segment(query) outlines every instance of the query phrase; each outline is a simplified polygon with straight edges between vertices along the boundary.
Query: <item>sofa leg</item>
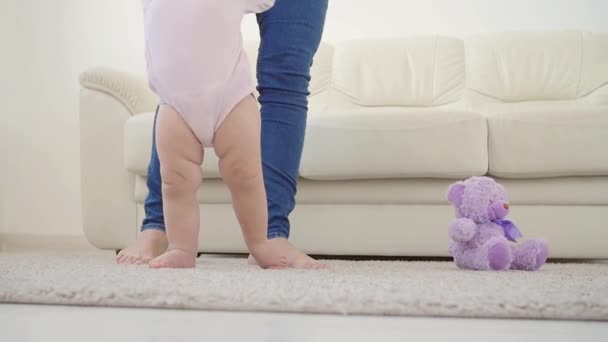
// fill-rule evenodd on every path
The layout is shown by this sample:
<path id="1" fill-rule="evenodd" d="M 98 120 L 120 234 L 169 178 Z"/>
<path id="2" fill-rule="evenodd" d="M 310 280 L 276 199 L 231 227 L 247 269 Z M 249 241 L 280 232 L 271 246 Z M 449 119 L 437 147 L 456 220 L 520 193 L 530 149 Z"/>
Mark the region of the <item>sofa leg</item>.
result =
<path id="1" fill-rule="evenodd" d="M 197 258 L 198 258 L 202 255 L 204 254 L 202 252 L 198 252 L 197 254 Z"/>

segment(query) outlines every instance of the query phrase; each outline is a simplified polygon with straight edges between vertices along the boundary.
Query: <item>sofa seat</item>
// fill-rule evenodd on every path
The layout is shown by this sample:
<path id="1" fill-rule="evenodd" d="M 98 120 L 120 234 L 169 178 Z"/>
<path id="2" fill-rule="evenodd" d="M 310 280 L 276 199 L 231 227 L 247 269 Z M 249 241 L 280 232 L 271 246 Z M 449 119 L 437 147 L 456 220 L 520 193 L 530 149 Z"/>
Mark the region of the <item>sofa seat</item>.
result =
<path id="1" fill-rule="evenodd" d="M 535 178 L 581 176 L 597 176 L 608 175 L 608 154 L 605 148 L 608 137 L 608 107 L 593 106 L 584 104 L 561 103 L 542 104 L 522 103 L 520 104 L 503 104 L 485 107 L 484 111 L 487 117 L 489 134 L 489 173 L 494 176 L 509 178 Z"/>
<path id="2" fill-rule="evenodd" d="M 395 109 L 362 109 L 354 112 L 311 114 L 309 118 L 300 172 L 302 178 L 315 180 L 342 180 L 428 177 L 433 178 L 460 178 L 472 175 L 484 175 L 487 171 L 488 160 L 487 151 L 487 126 L 484 117 L 477 113 L 443 109 L 422 108 L 412 109 L 403 108 Z M 154 113 L 146 113 L 129 118 L 125 126 L 125 164 L 129 171 L 141 176 L 146 176 L 150 157 Z M 218 160 L 212 149 L 206 149 L 203 173 L 205 178 L 219 178 Z"/>
<path id="3" fill-rule="evenodd" d="M 314 180 L 337 180 L 403 178 L 455 178 L 486 174 L 487 168 L 487 128 L 484 117 L 477 113 L 454 110 L 429 108 L 376 108 L 358 110 L 347 112 L 328 112 L 311 116 L 309 120 L 300 171 L 303 178 Z"/>

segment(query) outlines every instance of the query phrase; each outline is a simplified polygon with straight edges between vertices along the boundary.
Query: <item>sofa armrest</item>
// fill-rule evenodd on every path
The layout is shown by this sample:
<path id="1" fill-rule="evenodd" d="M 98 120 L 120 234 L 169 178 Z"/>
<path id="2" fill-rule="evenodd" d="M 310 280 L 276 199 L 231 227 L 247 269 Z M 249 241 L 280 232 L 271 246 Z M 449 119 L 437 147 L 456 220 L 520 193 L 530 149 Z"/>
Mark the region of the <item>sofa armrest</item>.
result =
<path id="1" fill-rule="evenodd" d="M 83 227 L 86 238 L 95 246 L 102 249 L 121 249 L 136 239 L 139 223 L 137 219 L 137 207 L 134 199 L 135 175 L 127 171 L 124 164 L 124 124 L 137 112 L 143 111 L 144 107 L 141 97 L 124 95 L 135 90 L 126 90 L 144 88 L 135 86 L 127 87 L 114 82 L 114 88 L 109 85 L 102 91 L 88 87 L 81 88 L 80 95 L 80 150 L 81 196 Z M 101 88 L 104 83 L 96 82 L 95 87 Z M 90 80 L 90 76 L 84 79 Z"/>
<path id="2" fill-rule="evenodd" d="M 147 80 L 144 75 L 120 71 L 110 68 L 99 67 L 89 69 L 81 74 L 79 80 L 82 87 L 88 89 L 98 91 L 109 95 L 117 100 L 126 107 L 129 113 L 133 115 L 139 113 L 153 111 L 158 102 L 156 95 L 150 90 Z"/>

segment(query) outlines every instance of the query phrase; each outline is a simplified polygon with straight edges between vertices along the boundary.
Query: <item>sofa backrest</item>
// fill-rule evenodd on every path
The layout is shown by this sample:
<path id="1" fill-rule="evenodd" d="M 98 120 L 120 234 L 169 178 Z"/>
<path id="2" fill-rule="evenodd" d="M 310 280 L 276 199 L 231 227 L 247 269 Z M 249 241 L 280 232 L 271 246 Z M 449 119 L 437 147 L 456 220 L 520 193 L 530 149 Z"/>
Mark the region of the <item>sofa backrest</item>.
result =
<path id="1" fill-rule="evenodd" d="M 505 102 L 565 100 L 574 100 L 587 96 L 608 83 L 608 34 L 573 31 L 521 31 L 515 32 L 480 34 L 469 37 L 464 41 L 457 38 L 438 36 L 415 36 L 400 38 L 373 38 L 341 42 L 334 45 L 322 43 L 317 52 L 311 70 L 310 105 L 313 112 L 328 109 L 379 107 L 432 107 L 452 104 L 463 100 L 465 89 Z M 246 49 L 255 75 L 259 42 L 246 42 Z"/>
<path id="2" fill-rule="evenodd" d="M 560 100 L 573 100 L 587 95 L 608 82 L 608 34 L 597 34 L 574 31 L 533 31 L 525 32 L 491 33 L 472 36 L 466 40 L 465 49 L 467 76 L 467 88 L 505 102 Z"/>
<path id="3" fill-rule="evenodd" d="M 365 107 L 388 106 L 402 106 L 423 107 L 438 106 L 457 101 L 461 98 L 465 83 L 464 45 L 461 39 L 437 36 L 416 36 L 407 38 L 371 39 L 341 42 L 335 46 L 332 77 L 332 93 L 329 102 L 335 104 L 348 104 Z"/>

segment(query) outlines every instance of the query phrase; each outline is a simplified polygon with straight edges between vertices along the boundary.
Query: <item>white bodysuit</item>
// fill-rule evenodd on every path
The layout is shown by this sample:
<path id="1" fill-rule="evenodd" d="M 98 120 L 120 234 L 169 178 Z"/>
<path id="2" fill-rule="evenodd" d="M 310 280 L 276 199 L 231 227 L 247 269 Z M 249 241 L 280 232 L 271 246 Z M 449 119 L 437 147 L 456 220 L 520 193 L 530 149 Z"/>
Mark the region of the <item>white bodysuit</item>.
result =
<path id="1" fill-rule="evenodd" d="M 144 0 L 144 11 L 146 56 L 149 84 L 151 88 L 160 98 L 160 103 L 170 106 L 180 114 L 202 144 L 206 147 L 212 146 L 215 132 L 232 109 L 243 99 L 253 93 L 255 84 L 252 80 L 250 66 L 243 48 L 241 25 L 244 15 L 248 13 L 260 13 L 269 9 L 274 5 L 275 0 Z"/>

